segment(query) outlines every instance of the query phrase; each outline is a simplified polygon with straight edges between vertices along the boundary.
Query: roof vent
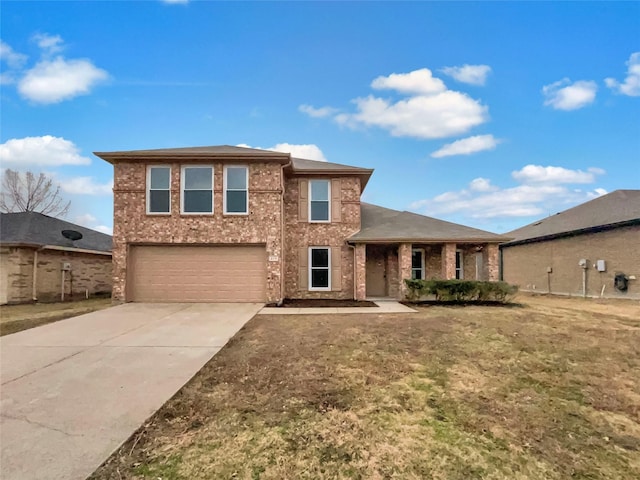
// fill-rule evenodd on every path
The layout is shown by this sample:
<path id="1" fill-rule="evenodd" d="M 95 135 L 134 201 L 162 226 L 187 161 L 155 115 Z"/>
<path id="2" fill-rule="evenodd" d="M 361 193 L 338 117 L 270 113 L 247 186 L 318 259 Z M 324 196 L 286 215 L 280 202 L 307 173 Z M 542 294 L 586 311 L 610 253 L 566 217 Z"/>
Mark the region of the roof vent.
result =
<path id="1" fill-rule="evenodd" d="M 82 239 L 83 237 L 82 233 L 79 232 L 74 230 L 62 230 L 62 235 L 66 238 L 72 241 L 76 241 Z"/>
<path id="2" fill-rule="evenodd" d="M 541 224 L 542 222 L 543 221 L 539 221 L 534 223 L 533 222 L 533 226 L 536 226 Z"/>

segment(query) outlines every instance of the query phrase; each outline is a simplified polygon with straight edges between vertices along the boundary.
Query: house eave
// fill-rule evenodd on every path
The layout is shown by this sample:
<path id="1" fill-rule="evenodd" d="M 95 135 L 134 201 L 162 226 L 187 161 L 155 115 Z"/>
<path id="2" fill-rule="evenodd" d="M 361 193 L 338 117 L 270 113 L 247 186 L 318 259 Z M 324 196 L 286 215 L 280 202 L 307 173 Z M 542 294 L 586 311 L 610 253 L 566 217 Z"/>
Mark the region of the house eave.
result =
<path id="1" fill-rule="evenodd" d="M 485 238 L 475 238 L 471 237 L 467 238 L 433 238 L 429 239 L 396 237 L 394 238 L 363 238 L 347 239 L 347 243 L 352 244 L 377 244 L 400 243 L 427 244 L 439 244 L 448 243 L 467 244 L 471 243 L 476 244 L 499 244 L 505 241 L 506 238 L 489 239 Z"/>
<path id="2" fill-rule="evenodd" d="M 290 154 L 284 154 L 275 152 L 259 153 L 222 153 L 200 152 L 165 153 L 155 152 L 142 152 L 138 153 L 130 152 L 93 152 L 93 154 L 109 163 L 113 164 L 125 162 L 157 162 L 168 163 L 172 161 L 211 162 L 217 162 L 221 161 L 228 162 L 258 163 L 275 162 L 286 166 L 290 161 Z"/>
<path id="3" fill-rule="evenodd" d="M 66 251 L 70 252 L 100 255 L 107 256 L 112 256 L 112 252 L 106 251 L 61 246 L 22 242 L 1 242 L 0 247 L 21 248 L 28 248 L 40 250 L 51 250 Z"/>

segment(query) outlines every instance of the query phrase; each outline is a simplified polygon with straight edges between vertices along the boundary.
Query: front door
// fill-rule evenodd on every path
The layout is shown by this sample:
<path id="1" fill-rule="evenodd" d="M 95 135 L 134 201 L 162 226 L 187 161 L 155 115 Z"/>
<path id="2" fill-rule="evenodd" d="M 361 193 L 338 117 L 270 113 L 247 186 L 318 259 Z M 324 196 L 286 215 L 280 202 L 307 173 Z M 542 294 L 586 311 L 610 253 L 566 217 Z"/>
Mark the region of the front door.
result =
<path id="1" fill-rule="evenodd" d="M 381 251 L 380 254 L 367 256 L 366 265 L 366 295 L 369 297 L 383 297 L 387 295 L 386 288 L 386 255 Z"/>

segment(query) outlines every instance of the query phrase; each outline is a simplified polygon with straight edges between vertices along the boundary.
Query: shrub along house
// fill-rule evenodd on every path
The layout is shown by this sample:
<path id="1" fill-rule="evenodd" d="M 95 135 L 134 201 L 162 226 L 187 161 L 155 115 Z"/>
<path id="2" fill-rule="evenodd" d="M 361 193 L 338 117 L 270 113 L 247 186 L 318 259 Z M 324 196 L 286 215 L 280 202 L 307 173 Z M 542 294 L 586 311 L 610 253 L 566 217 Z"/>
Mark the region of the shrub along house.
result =
<path id="1" fill-rule="evenodd" d="M 107 294 L 111 292 L 112 279 L 111 260 L 111 236 L 36 212 L 0 213 L 0 304 L 39 301 L 43 302 L 76 299 L 99 294 Z M 63 232 L 81 233 L 82 238 L 75 240 L 66 237 L 78 238 L 74 233 L 65 236 Z"/>
<path id="2" fill-rule="evenodd" d="M 290 154 L 239 147 L 216 146 L 95 153 L 114 165 L 114 201 L 113 296 L 115 301 L 234 302 L 277 302 L 284 298 L 310 298 L 363 299 L 367 297 L 403 297 L 404 279 L 417 276 L 425 278 L 464 278 L 498 280 L 498 244 L 507 239 L 498 235 L 407 212 L 401 212 L 363 203 L 359 199 L 374 170 L 340 164 L 292 158 Z"/>

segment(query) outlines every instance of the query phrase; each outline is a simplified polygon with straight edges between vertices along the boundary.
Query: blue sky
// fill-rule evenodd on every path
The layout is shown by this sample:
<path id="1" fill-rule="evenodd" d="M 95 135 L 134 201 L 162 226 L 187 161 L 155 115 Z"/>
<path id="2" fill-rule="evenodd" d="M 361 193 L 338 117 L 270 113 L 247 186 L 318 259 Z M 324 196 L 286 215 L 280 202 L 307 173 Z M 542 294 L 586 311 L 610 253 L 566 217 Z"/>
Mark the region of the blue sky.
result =
<path id="1" fill-rule="evenodd" d="M 1 110 L 0 159 L 3 168 L 52 173 L 73 205 L 67 219 L 109 232 L 112 227 L 111 166 L 91 154 L 95 151 L 229 144 L 291 151 L 296 155 L 376 169 L 362 199 L 391 208 L 405 209 L 496 232 L 505 232 L 616 189 L 640 189 L 640 2 L 431 3 L 365 2 L 234 3 L 145 1 L 139 2 L 3 2 L 1 22 Z"/>

